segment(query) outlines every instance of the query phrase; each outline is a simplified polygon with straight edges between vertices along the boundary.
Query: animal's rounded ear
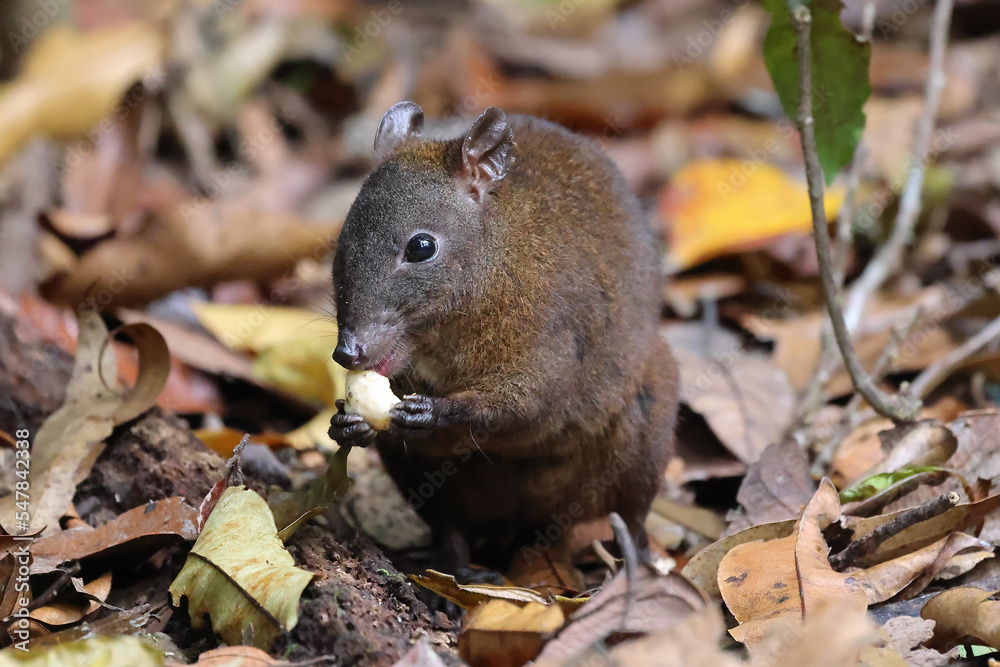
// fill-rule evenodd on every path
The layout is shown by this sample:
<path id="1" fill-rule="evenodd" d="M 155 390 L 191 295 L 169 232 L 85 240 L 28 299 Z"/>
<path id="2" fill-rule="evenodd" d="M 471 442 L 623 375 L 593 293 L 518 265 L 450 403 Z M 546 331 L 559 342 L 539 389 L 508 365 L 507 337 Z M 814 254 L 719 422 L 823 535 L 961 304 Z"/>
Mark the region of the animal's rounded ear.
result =
<path id="1" fill-rule="evenodd" d="M 497 186 L 506 175 L 514 160 L 515 143 L 513 137 L 513 131 L 504 112 L 496 107 L 490 107 L 478 118 L 465 137 L 462 148 L 463 176 L 466 180 L 473 196 L 480 202 L 484 201 L 485 196 Z"/>
<path id="2" fill-rule="evenodd" d="M 382 117 L 377 130 L 374 142 L 375 152 L 380 158 L 384 158 L 403 142 L 410 138 L 419 138 L 422 134 L 424 118 L 423 110 L 415 102 L 405 101 L 393 105 Z"/>

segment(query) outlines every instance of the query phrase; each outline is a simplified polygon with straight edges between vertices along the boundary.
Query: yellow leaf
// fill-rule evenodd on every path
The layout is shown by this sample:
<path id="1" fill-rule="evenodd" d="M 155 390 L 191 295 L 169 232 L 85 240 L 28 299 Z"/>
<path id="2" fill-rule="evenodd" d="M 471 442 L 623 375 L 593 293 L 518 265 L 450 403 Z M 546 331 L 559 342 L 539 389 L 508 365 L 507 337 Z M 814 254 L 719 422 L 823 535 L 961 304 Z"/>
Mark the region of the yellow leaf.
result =
<path id="1" fill-rule="evenodd" d="M 220 305 L 202 302 L 192 302 L 191 306 L 201 324 L 230 349 L 254 352 L 258 355 L 253 367 L 254 376 L 262 382 L 281 388 L 306 400 L 318 401 L 330 408 L 334 405 L 335 400 L 344 396 L 345 370 L 331 359 L 337 338 L 336 324 L 327 316 L 303 309 L 257 305 Z"/>
<path id="2" fill-rule="evenodd" d="M 565 615 L 559 606 L 530 602 L 520 605 L 502 599 L 494 599 L 470 612 L 465 621 L 458 642 L 460 656 L 469 664 L 522 664 L 535 658 L 546 640 L 565 623 Z"/>
<path id="3" fill-rule="evenodd" d="M 27 652 L 14 647 L 9 647 L 0 653 L 0 667 L 114 667 L 118 665 L 129 665 L 133 667 L 157 667 L 164 664 L 163 655 L 148 643 L 134 636 L 103 636 L 46 646 L 31 646 Z"/>
<path id="4" fill-rule="evenodd" d="M 205 613 L 209 615 L 214 631 L 230 645 L 242 645 L 245 634 L 249 634 L 253 646 L 267 650 L 282 630 L 291 630 L 297 624 L 299 600 L 302 592 L 314 575 L 295 566 L 293 557 L 285 550 L 278 536 L 273 516 L 266 502 L 255 492 L 242 487 L 229 487 L 223 494 L 209 517 L 182 570 L 170 587 L 173 604 L 178 605 L 182 596 L 188 596 L 192 626 L 201 627 Z"/>
<path id="5" fill-rule="evenodd" d="M 758 248 L 774 237 L 790 233 L 808 234 L 811 229 L 811 213 L 805 184 L 793 180 L 775 166 L 750 160 L 720 159 L 694 162 L 677 172 L 659 200 L 659 211 L 669 228 L 669 262 L 673 270 L 681 270 L 721 255 Z M 842 190 L 830 190 L 826 195 L 824 203 L 828 219 L 835 215 L 843 199 Z"/>
<path id="6" fill-rule="evenodd" d="M 91 129 L 110 113 L 121 96 L 132 84 L 161 67 L 165 38 L 153 24 L 136 23 L 91 32 L 81 35 L 64 26 L 57 26 L 39 36 L 26 56 L 23 72 L 0 91 L 0 149 L 0 162 L 5 161 L 32 136 L 69 137 Z"/>

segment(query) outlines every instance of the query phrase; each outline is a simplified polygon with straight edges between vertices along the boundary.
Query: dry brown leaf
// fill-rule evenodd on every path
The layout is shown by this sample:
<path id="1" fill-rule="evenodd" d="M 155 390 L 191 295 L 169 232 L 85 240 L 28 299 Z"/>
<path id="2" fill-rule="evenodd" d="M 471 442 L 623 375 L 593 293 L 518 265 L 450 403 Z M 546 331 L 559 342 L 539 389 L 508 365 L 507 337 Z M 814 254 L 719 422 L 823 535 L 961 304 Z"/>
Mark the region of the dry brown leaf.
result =
<path id="1" fill-rule="evenodd" d="M 935 622 L 912 616 L 898 616 L 888 619 L 882 626 L 896 652 L 913 667 L 943 667 L 949 663 L 949 656 L 932 649 L 925 648 L 921 645 L 933 636 Z"/>
<path id="2" fill-rule="evenodd" d="M 726 537 L 701 550 L 686 564 L 681 573 L 689 579 L 714 600 L 722 600 L 718 580 L 719 566 L 726 554 L 734 548 L 740 545 L 753 542 L 774 540 L 787 537 L 793 534 L 797 521 L 792 519 L 780 522 L 756 525 Z"/>
<path id="3" fill-rule="evenodd" d="M 958 416 L 950 425 L 957 438 L 957 450 L 949 462 L 950 466 L 966 475 L 971 481 L 976 477 L 989 480 L 1000 480 L 1000 412 L 992 410 L 980 412 L 972 412 Z"/>
<path id="4" fill-rule="evenodd" d="M 252 363 L 248 357 L 230 349 L 210 336 L 187 328 L 174 322 L 127 309 L 119 309 L 116 314 L 125 323 L 146 322 L 156 327 L 167 341 L 172 357 L 193 367 L 210 373 L 230 376 L 255 384 L 259 382 L 254 376 Z"/>
<path id="5" fill-rule="evenodd" d="M 676 524 L 717 541 L 721 536 L 726 527 L 725 521 L 716 513 L 704 507 L 684 505 L 660 497 L 656 497 L 653 502 L 650 514 L 655 514 Z"/>
<path id="6" fill-rule="evenodd" d="M 472 665 L 488 665 L 518 667 L 538 656 L 543 644 L 565 623 L 565 617 L 559 605 L 548 605 L 532 602 L 520 605 L 503 600 L 492 600 L 471 610 L 464 620 L 462 631 L 458 639 L 459 656 Z"/>
<path id="7" fill-rule="evenodd" d="M 885 455 L 878 433 L 893 429 L 894 425 L 890 419 L 877 418 L 862 422 L 845 438 L 831 464 L 830 477 L 837 488 L 844 488 L 849 484 L 861 478 L 867 470 L 872 469 Z M 964 409 L 963 404 L 949 397 L 945 397 L 932 405 L 925 407 L 920 414 L 921 419 L 935 419 L 943 423 L 951 422 Z M 954 467 L 954 458 L 951 463 Z"/>
<path id="8" fill-rule="evenodd" d="M 65 404 L 48 417 L 37 433 L 32 448 L 32 486 L 30 499 L 23 493 L 14 493 L 0 499 L 0 523 L 27 530 L 30 525 L 14 512 L 24 512 L 16 503 L 27 501 L 31 527 L 48 526 L 47 532 L 58 530 L 58 521 L 69 505 L 78 483 L 85 478 L 94 462 L 103 450 L 103 442 L 115 425 L 133 418 L 153 405 L 165 381 L 169 366 L 165 344 L 152 327 L 143 325 L 133 330 L 140 360 L 138 375 L 135 385 L 123 394 L 106 386 L 104 380 L 113 383 L 117 377 L 114 355 L 103 354 L 109 335 L 100 316 L 93 311 L 85 310 L 79 313 L 79 332 L 75 365 L 67 390 Z"/>
<path id="9" fill-rule="evenodd" d="M 445 663 L 437 654 L 432 647 L 428 638 L 424 636 L 401 658 L 391 667 L 445 667 Z"/>
<path id="10" fill-rule="evenodd" d="M 862 140 L 869 149 L 869 153 L 866 167 L 869 171 L 874 172 L 885 182 L 891 184 L 901 182 L 911 158 L 914 129 L 924 107 L 924 100 L 922 96 L 911 95 L 906 97 L 890 98 L 872 97 L 865 105 L 866 121 Z"/>
<path id="11" fill-rule="evenodd" d="M 197 510 L 189 505 L 180 497 L 172 497 L 164 500 L 154 501 L 126 512 L 98 528 L 77 528 L 60 532 L 36 541 L 32 545 L 31 550 L 36 562 L 41 565 L 56 566 L 65 562 L 84 559 L 96 555 L 106 556 L 112 549 L 116 551 L 120 548 L 135 548 L 145 543 L 147 547 L 155 547 L 175 537 L 191 541 L 197 537 Z"/>
<path id="12" fill-rule="evenodd" d="M 760 339 L 773 340 L 775 344 L 773 355 L 775 363 L 785 371 L 795 390 L 801 391 L 807 388 L 812 380 L 820 352 L 822 326 L 827 314 L 818 311 L 798 317 L 784 318 L 765 317 L 752 313 L 742 314 L 739 318 L 740 324 Z M 884 301 L 870 299 L 859 329 L 853 339 L 858 357 L 866 368 L 872 368 L 888 343 L 893 328 L 902 326 L 911 319 L 915 308 L 920 308 L 928 320 L 946 315 L 952 302 L 944 285 L 935 285 L 925 289 L 913 298 L 896 301 Z M 956 345 L 943 327 L 928 327 L 900 346 L 902 351 L 895 365 L 898 370 L 921 370 L 953 349 Z M 833 375 L 827 392 L 830 397 L 852 392 L 853 386 L 845 370 L 841 366 Z"/>
<path id="13" fill-rule="evenodd" d="M 871 563 L 887 561 L 923 548 L 946 537 L 955 531 L 960 531 L 976 524 L 1000 506 L 1000 493 L 977 502 L 958 505 L 939 515 L 912 525 L 905 530 L 880 542 L 876 550 L 865 557 L 864 562 Z M 909 510 L 901 510 L 894 513 L 872 517 L 857 517 L 845 516 L 842 522 L 845 528 L 853 531 L 853 540 L 859 540 L 869 534 L 877 528 L 894 520 Z"/>
<path id="14" fill-rule="evenodd" d="M 512 586 L 501 586 L 486 584 L 458 584 L 452 576 L 428 569 L 424 575 L 410 575 L 415 582 L 467 610 L 472 609 L 493 600 L 503 600 L 523 605 L 529 603 L 546 604 L 557 604 L 563 607 L 563 611 L 568 614 L 581 607 L 587 601 L 583 599 L 571 599 L 559 596 L 548 596 L 531 589 Z"/>
<path id="15" fill-rule="evenodd" d="M 842 573 L 834 571 L 828 560 L 828 549 L 822 531 L 840 518 L 840 507 L 835 488 L 826 479 L 804 511 L 795 535 L 766 542 L 747 543 L 731 549 L 719 565 L 718 582 L 723 599 L 741 625 L 730 631 L 734 638 L 751 646 L 757 644 L 776 620 L 788 616 L 808 618 L 811 609 L 830 601 L 844 602 L 863 610 L 869 605 L 889 599 L 911 584 L 910 594 L 917 594 L 958 552 L 971 548 L 983 548 L 975 538 L 961 534 L 950 535 L 921 549 L 914 548 L 894 559 L 866 569 Z"/>
<path id="16" fill-rule="evenodd" d="M 802 508 L 812 497 L 815 491 L 805 450 L 793 439 L 785 439 L 767 447 L 756 462 L 751 464 L 737 494 L 737 500 L 744 511 L 729 528 L 730 532 L 763 523 L 772 523 L 799 517 Z"/>
<path id="17" fill-rule="evenodd" d="M 641 564 L 635 571 L 635 579 L 630 583 L 627 570 L 623 569 L 580 609 L 573 613 L 568 624 L 556 639 L 546 644 L 538 662 L 567 660 L 614 633 L 638 633 L 653 634 L 667 632 L 689 614 L 704 608 L 708 600 L 704 593 L 681 575 L 674 573 L 663 576 L 649 565 Z"/>
<path id="18" fill-rule="evenodd" d="M 934 637 L 926 643 L 930 647 L 938 649 L 946 649 L 968 640 L 991 646 L 1000 646 L 1000 602 L 990 599 L 995 593 L 974 588 L 956 588 L 940 593 L 926 603 L 921 612 L 921 617 L 935 621 Z"/>
<path id="19" fill-rule="evenodd" d="M 200 654 L 196 663 L 191 664 L 172 661 L 165 663 L 165 667 L 284 667 L 290 664 L 285 661 L 275 660 L 262 650 L 251 646 L 229 646 L 206 651 Z"/>
<path id="20" fill-rule="evenodd" d="M 312 223 L 294 214 L 259 211 L 224 198 L 190 214 L 178 209 L 149 221 L 137 235 L 125 238 L 116 237 L 100 243 L 82 255 L 74 272 L 54 279 L 43 287 L 49 300 L 71 303 L 83 302 L 91 293 L 102 293 L 109 307 L 143 304 L 185 287 L 210 285 L 228 280 L 247 279 L 258 281 L 271 280 L 288 272 L 302 259 L 323 257 L 330 239 L 339 231 L 340 222 Z M 176 262 L 175 257 L 185 257 L 185 262 Z"/>
<path id="21" fill-rule="evenodd" d="M 105 601 L 110 593 L 112 582 L 112 573 L 108 572 L 87 584 L 77 586 L 77 593 L 85 593 L 86 596 L 71 594 L 62 594 L 52 602 L 44 606 L 31 611 L 30 618 L 53 629 L 59 626 L 76 624 L 101 608 L 101 603 Z"/>
<path id="22" fill-rule="evenodd" d="M 827 546 L 820 531 L 839 519 L 840 509 L 836 491 L 828 481 L 824 481 L 806 507 L 794 535 L 766 542 L 755 542 L 736 546 L 727 553 L 719 565 L 718 582 L 723 599 L 740 625 L 729 631 L 735 639 L 751 646 L 759 642 L 775 619 L 788 615 L 798 618 L 807 617 L 812 606 L 824 601 L 834 600 L 865 608 L 867 603 L 864 593 L 854 582 L 847 583 L 847 576 L 833 571 L 827 559 Z"/>
<path id="23" fill-rule="evenodd" d="M 936 420 L 926 420 L 880 432 L 879 436 L 883 443 L 890 446 L 889 453 L 874 466 L 861 475 L 861 479 L 886 472 L 891 472 L 906 468 L 914 468 L 944 465 L 957 450 L 958 440 L 949 428 Z"/>
<path id="24" fill-rule="evenodd" d="M 783 667 L 787 665 L 808 665 L 812 667 L 905 667 L 906 664 L 881 635 L 878 626 L 867 617 L 864 608 L 843 600 L 825 600 L 812 609 L 804 620 L 791 615 L 783 616 L 770 626 L 766 635 L 760 643 L 749 647 L 752 667 Z"/>
<path id="25" fill-rule="evenodd" d="M 795 395 L 784 372 L 765 355 L 744 350 L 738 337 L 722 328 L 709 329 L 700 324 L 687 323 L 664 327 L 661 332 L 671 345 L 680 367 L 682 400 L 702 415 L 725 446 L 745 464 L 755 462 L 767 446 L 778 441 L 794 417 Z"/>
<path id="26" fill-rule="evenodd" d="M 684 616 L 672 630 L 616 645 L 610 655 L 610 664 L 622 667 L 652 665 L 659 667 L 737 667 L 745 664 L 732 655 L 719 650 L 718 642 L 726 628 L 719 608 L 713 604 Z M 607 652 L 603 650 L 599 652 L 593 649 L 578 658 L 574 665 L 606 664 L 600 661 Z"/>

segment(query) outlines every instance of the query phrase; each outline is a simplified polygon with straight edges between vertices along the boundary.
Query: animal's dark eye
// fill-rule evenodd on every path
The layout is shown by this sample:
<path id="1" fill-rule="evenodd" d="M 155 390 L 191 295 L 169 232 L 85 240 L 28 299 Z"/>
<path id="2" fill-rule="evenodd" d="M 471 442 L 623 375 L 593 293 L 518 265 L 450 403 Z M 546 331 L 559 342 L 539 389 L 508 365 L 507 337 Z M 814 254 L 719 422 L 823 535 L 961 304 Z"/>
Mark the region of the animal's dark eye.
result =
<path id="1" fill-rule="evenodd" d="M 435 239 L 427 233 L 420 233 L 415 235 L 409 240 L 405 249 L 404 256 L 405 261 L 412 263 L 427 261 L 433 257 L 437 251 L 437 244 Z"/>

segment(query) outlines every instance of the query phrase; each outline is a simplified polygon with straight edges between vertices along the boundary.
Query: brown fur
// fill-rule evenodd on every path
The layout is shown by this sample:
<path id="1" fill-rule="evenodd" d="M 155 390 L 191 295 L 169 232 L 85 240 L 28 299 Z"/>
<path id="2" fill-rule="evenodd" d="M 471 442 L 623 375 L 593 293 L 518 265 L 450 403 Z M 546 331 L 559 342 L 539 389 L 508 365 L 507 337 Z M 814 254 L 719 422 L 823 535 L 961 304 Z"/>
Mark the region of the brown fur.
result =
<path id="1" fill-rule="evenodd" d="M 678 393 L 676 365 L 659 334 L 658 254 L 652 230 L 618 171 L 593 143 L 545 121 L 525 116 L 506 117 L 516 143 L 512 167 L 481 204 L 467 210 L 462 195 L 462 139 L 437 142 L 414 139 L 402 142 L 365 186 L 371 199 L 348 217 L 335 271 L 341 327 L 363 327 L 374 308 L 389 313 L 409 308 L 372 294 L 352 294 L 351 282 L 366 279 L 350 269 L 363 263 L 361 247 L 375 248 L 375 229 L 407 212 L 419 218 L 427 197 L 415 191 L 423 189 L 441 197 L 441 211 L 425 217 L 440 219 L 451 248 L 464 247 L 467 259 L 453 259 L 447 273 L 434 278 L 456 284 L 412 289 L 397 281 L 367 290 L 434 302 L 435 306 L 413 307 L 413 317 L 381 315 L 408 355 L 409 367 L 393 380 L 396 390 L 442 398 L 441 423 L 418 439 L 380 434 L 377 447 L 389 473 L 438 535 L 456 531 L 473 542 L 514 548 L 549 532 L 543 543 L 565 541 L 565 517 L 577 522 L 619 512 L 642 547 L 646 540 L 642 526 L 672 447 Z M 415 199 L 397 212 L 378 209 L 378 198 L 411 196 Z M 407 233 L 390 234 L 397 245 Z"/>

